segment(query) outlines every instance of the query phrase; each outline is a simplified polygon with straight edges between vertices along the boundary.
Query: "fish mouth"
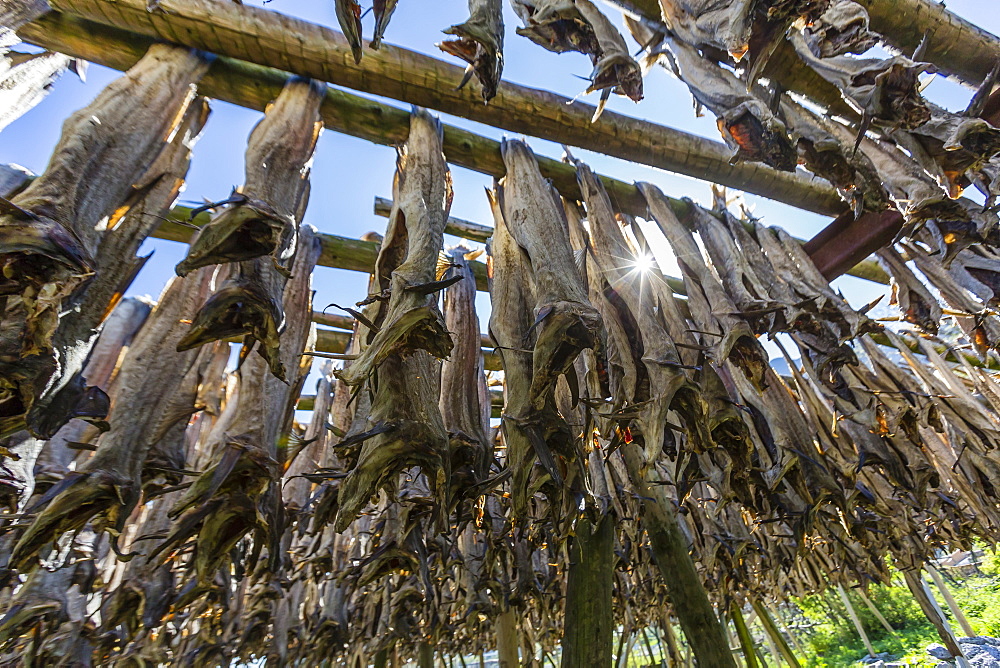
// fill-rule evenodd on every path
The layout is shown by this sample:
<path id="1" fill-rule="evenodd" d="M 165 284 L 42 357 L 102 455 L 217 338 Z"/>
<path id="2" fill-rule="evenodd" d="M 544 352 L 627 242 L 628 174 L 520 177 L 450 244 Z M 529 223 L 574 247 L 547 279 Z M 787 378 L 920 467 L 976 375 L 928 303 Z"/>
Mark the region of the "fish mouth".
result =
<path id="1" fill-rule="evenodd" d="M 120 529 L 139 499 L 139 486 L 132 481 L 109 471 L 97 469 L 91 471 L 71 472 L 48 490 L 42 498 L 29 512 L 40 507 L 38 514 L 16 544 L 11 554 L 11 565 L 23 571 L 44 546 L 60 535 L 76 531 L 98 516 L 103 516 L 96 524 L 98 528 L 111 530 Z"/>
<path id="2" fill-rule="evenodd" d="M 603 58 L 596 63 L 592 78 L 592 84 L 587 92 L 592 92 L 609 88 L 616 94 L 625 96 L 635 102 L 641 101 L 644 96 L 641 70 L 637 63 L 626 56 L 619 54 Z"/>
<path id="3" fill-rule="evenodd" d="M 460 39 L 444 41 L 438 45 L 442 51 L 465 61 L 471 66 L 482 87 L 482 96 L 485 102 L 489 102 L 496 95 L 502 71 L 502 56 L 478 39 L 470 36 L 460 36 Z M 444 31 L 449 34 L 462 35 L 458 31 L 459 25 Z"/>
<path id="4" fill-rule="evenodd" d="M 756 116 L 748 110 L 731 120 L 719 119 L 720 130 L 731 138 L 738 148 L 737 158 L 750 161 L 761 162 L 781 171 L 793 171 L 797 164 L 798 158 L 796 149 L 785 135 L 769 128 Z"/>
<path id="5" fill-rule="evenodd" d="M 279 358 L 279 333 L 284 321 L 280 306 L 247 281 L 237 281 L 223 287 L 209 298 L 196 315 L 190 330 L 177 345 L 177 351 L 182 352 L 196 348 L 207 343 L 239 336 L 249 337 L 261 343 L 259 351 L 264 357 L 275 376 L 284 380 L 284 368 Z"/>
<path id="6" fill-rule="evenodd" d="M 92 272 L 93 261 L 80 240 L 71 230 L 54 220 L 25 211 L 20 214 L 0 216 L 0 295 L 20 294 L 29 285 L 42 285 L 52 281 L 67 269 L 77 274 L 88 274 Z"/>
<path id="7" fill-rule="evenodd" d="M 197 269 L 211 265 L 245 261 L 282 251 L 282 255 L 288 254 L 288 248 L 294 249 L 295 224 L 293 220 L 279 215 L 263 202 L 243 203 L 225 211 L 203 228 L 192 243 L 186 258 L 176 266 L 176 273 L 182 277 Z"/>

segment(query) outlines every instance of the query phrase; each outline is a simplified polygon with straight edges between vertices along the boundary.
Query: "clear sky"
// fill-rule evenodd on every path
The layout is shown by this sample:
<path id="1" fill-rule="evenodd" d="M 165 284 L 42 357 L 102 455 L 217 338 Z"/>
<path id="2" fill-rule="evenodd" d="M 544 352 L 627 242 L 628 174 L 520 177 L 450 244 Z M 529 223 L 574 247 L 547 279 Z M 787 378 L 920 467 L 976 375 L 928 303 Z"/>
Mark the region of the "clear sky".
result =
<path id="1" fill-rule="evenodd" d="M 369 230 L 384 231 L 386 220 L 372 215 L 373 197 L 390 197 L 395 154 L 394 149 L 333 132 L 322 134 L 313 166 L 311 198 L 305 220 L 322 231 L 356 238 Z M 50 95 L 33 110 L 0 133 L 0 161 L 18 163 L 34 171 L 42 171 L 59 136 L 62 120 L 87 103 L 119 72 L 92 65 L 85 84 L 68 74 L 56 83 Z M 248 133 L 260 117 L 260 113 L 213 100 L 213 112 L 195 153 L 182 201 L 223 200 L 243 179 L 243 154 Z M 592 66 L 583 54 L 552 54 L 513 32 L 521 24 L 505 2 L 507 32 L 504 79 L 573 97 L 583 91 Z M 645 98 L 639 105 L 613 95 L 609 109 L 720 140 L 713 116 L 695 117 L 688 89 L 661 68 L 656 68 L 645 81 Z M 444 36 L 439 31 L 468 17 L 466 0 L 400 0 L 384 41 L 460 64 L 435 46 Z M 575 149 L 575 156 L 589 162 L 596 171 L 625 180 L 645 180 L 659 185 L 668 195 L 689 197 L 710 205 L 710 189 L 707 183 Z M 452 168 L 456 194 L 451 215 L 486 224 L 493 224 L 483 189 L 491 184 L 491 178 L 461 168 Z M 130 294 L 157 296 L 187 247 L 167 241 L 148 240 L 142 252 L 156 251 L 133 285 Z M 358 301 L 365 296 L 366 278 L 358 273 L 318 267 L 314 281 L 317 306 Z M 746 196 L 750 208 L 768 224 L 780 224 L 795 236 L 808 238 L 824 227 L 829 220 L 754 196 Z M 265 7 L 338 29 L 332 0 L 270 0 Z M 991 31 L 1000 35 L 1000 14 L 996 0 L 948 0 L 949 9 Z M 931 100 L 957 111 L 967 104 L 972 91 L 939 77 L 924 92 Z M 885 287 L 847 277 L 835 283 L 855 305 L 862 304 L 885 292 Z M 443 114 L 442 119 L 499 140 L 504 132 Z M 562 147 L 543 140 L 528 139 L 536 153 L 559 158 Z M 479 299 L 483 324 L 488 317 L 488 298 Z M 622 25 L 618 11 L 604 6 L 615 25 Z M 370 37 L 373 19 L 365 16 L 365 37 Z M 245 4 L 261 5 L 261 0 L 244 0 Z M 676 268 L 664 266 L 665 272 L 676 274 Z M 366 10 L 371 0 L 361 0 Z M 389 99 L 387 104 L 405 106 Z M 587 100 L 596 103 L 596 94 Z"/>

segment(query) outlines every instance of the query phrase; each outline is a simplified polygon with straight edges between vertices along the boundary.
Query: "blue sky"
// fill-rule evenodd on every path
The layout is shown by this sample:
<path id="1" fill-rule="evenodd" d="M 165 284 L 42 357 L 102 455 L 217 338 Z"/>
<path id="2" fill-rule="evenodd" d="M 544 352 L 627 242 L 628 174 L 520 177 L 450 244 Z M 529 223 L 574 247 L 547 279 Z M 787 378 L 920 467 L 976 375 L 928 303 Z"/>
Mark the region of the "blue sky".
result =
<path id="1" fill-rule="evenodd" d="M 311 199 L 305 220 L 322 231 L 356 238 L 369 230 L 384 231 L 385 219 L 372 215 L 373 197 L 390 197 L 395 154 L 393 149 L 332 132 L 322 134 L 313 166 Z M 42 171 L 59 136 L 62 121 L 73 111 L 86 105 L 119 72 L 92 65 L 85 84 L 72 75 L 64 76 L 40 105 L 0 133 L 0 161 L 18 163 L 34 171 Z M 195 153 L 182 201 L 221 200 L 243 180 L 243 154 L 248 133 L 260 117 L 260 113 L 213 100 L 213 112 Z M 504 79 L 573 97 L 587 86 L 580 78 L 591 73 L 590 59 L 581 54 L 551 54 L 514 33 L 519 21 L 506 5 L 507 32 Z M 639 104 L 614 96 L 608 108 L 719 140 L 714 118 L 710 115 L 696 119 L 688 89 L 659 67 L 645 81 L 646 98 Z M 387 42 L 457 63 L 434 46 L 443 38 L 440 30 L 467 19 L 467 0 L 401 0 L 385 37 Z M 656 183 L 668 194 L 710 203 L 710 189 L 707 183 L 579 150 L 573 152 L 597 171 L 624 180 L 642 180 Z M 150 239 L 142 252 L 156 251 L 130 290 L 130 294 L 157 296 L 187 247 L 180 244 Z M 483 188 L 491 185 L 491 178 L 464 169 L 452 168 L 456 188 L 452 215 L 487 224 L 492 223 Z M 317 307 L 360 300 L 365 296 L 366 278 L 358 273 L 318 267 L 314 281 Z M 809 238 L 828 223 L 826 218 L 748 195 L 747 204 L 769 224 L 779 224 L 796 236 Z M 265 7 L 338 29 L 332 0 L 271 0 Z M 1000 19 L 995 0 L 948 0 L 949 9 L 999 35 Z M 972 91 L 939 77 L 926 90 L 927 97 L 953 110 L 965 107 Z M 885 292 L 885 287 L 847 277 L 836 282 L 854 304 L 865 303 Z M 498 139 L 505 135 L 503 131 L 442 114 L 443 120 Z M 528 138 L 536 153 L 558 158 L 562 148 L 552 143 Z M 481 321 L 488 317 L 488 299 L 481 295 Z M 365 36 L 371 36 L 372 15 L 365 17 Z M 607 11 L 617 25 L 621 24 L 620 15 L 610 7 Z M 261 5 L 260 0 L 244 0 L 246 4 Z M 371 0 L 361 0 L 366 10 Z M 387 104 L 405 106 L 389 99 Z"/>

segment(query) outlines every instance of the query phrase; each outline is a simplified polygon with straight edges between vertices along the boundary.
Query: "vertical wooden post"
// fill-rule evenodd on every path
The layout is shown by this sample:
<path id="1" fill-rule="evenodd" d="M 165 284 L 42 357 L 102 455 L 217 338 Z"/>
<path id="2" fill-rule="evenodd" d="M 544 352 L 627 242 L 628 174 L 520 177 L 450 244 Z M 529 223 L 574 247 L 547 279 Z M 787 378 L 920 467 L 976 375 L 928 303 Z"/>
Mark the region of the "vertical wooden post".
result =
<path id="1" fill-rule="evenodd" d="M 434 653 L 433 646 L 425 641 L 419 644 L 418 653 L 418 668 L 434 668 Z"/>
<path id="2" fill-rule="evenodd" d="M 581 518 L 577 524 L 577 530 L 570 547 L 570 563 L 568 571 L 564 630 L 561 665 L 565 668 L 577 666 L 610 666 L 612 662 L 613 634 L 613 620 L 611 616 L 614 570 L 614 518 L 605 515 L 594 524 L 587 518 Z"/>
<path id="3" fill-rule="evenodd" d="M 496 624 L 497 630 L 497 644 L 499 664 L 500 668 L 519 668 L 517 626 L 513 610 L 508 608 L 498 616 Z M 481 655 L 481 662 L 484 660 Z"/>
<path id="4" fill-rule="evenodd" d="M 846 591 L 842 585 L 838 585 L 837 590 L 844 605 L 856 629 L 861 637 L 870 656 L 874 659 L 876 653 L 868 637 L 854 608 L 849 599 Z"/>
<path id="5" fill-rule="evenodd" d="M 958 622 L 966 636 L 972 637 L 976 635 L 970 623 L 947 586 L 941 574 L 935 567 L 928 563 L 926 567 L 931 576 L 946 602 L 953 615 Z"/>
<path id="6" fill-rule="evenodd" d="M 800 668 L 800 665 L 794 653 L 791 649 L 783 635 L 766 609 L 760 601 L 755 601 L 752 605 L 757 614 L 766 633 L 776 645 L 778 651 L 783 659 L 793 668 Z"/>
<path id="7" fill-rule="evenodd" d="M 674 612 L 677 616 L 688 642 L 702 665 L 723 668 L 735 668 L 736 664 L 729 650 L 722 627 L 705 589 L 690 553 L 690 547 L 678 521 L 672 500 L 667 494 L 655 466 L 647 468 L 642 449 L 634 446 L 621 448 L 630 479 L 643 500 L 642 522 L 649 538 L 655 561 L 662 575 Z"/>
<path id="8" fill-rule="evenodd" d="M 752 637 L 746 623 L 738 604 L 734 601 L 731 606 L 731 615 L 740 643 L 747 668 L 759 668 L 755 651 Z"/>

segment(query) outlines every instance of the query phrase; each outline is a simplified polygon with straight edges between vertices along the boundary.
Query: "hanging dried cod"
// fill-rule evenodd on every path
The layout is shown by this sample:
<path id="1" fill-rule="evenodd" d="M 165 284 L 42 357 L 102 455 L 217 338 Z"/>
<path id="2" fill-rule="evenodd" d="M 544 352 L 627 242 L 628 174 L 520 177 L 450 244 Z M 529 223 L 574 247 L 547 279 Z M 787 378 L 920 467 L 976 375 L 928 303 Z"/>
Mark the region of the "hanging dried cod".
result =
<path id="1" fill-rule="evenodd" d="M 983 120 L 972 116 L 967 112 L 958 114 L 929 103 L 930 119 L 919 127 L 908 132 L 898 131 L 891 135 L 923 168 L 936 178 L 938 182 L 952 198 L 958 198 L 966 187 L 975 181 L 985 181 L 989 183 L 993 180 L 982 173 L 982 168 L 1000 153 L 1000 130 Z"/>
<path id="2" fill-rule="evenodd" d="M 185 380 L 187 370 L 199 364 L 197 351 L 177 352 L 172 349 L 189 328 L 183 319 L 186 310 L 203 299 L 210 289 L 213 273 L 206 268 L 184 279 L 174 279 L 166 288 L 153 312 L 129 349 L 117 382 L 117 393 L 125 400 L 116 402 L 109 417 L 110 431 L 103 436 L 94 455 L 79 470 L 68 473 L 64 479 L 55 485 L 28 512 L 39 512 L 15 546 L 11 563 L 23 571 L 31 566 L 30 560 L 48 543 L 64 533 L 77 530 L 96 516 L 100 516 L 98 525 L 116 536 L 122 531 L 126 520 L 139 501 L 143 467 L 150 448 L 179 420 L 186 420 L 192 412 L 191 408 L 179 409 L 171 402 Z M 139 408 L 136 401 L 158 409 Z"/>
<path id="3" fill-rule="evenodd" d="M 726 53 L 738 63 L 749 53 L 750 65 L 747 80 L 753 82 L 793 21 L 800 20 L 808 24 L 826 8 L 829 0 L 660 0 L 660 6 L 665 23 L 672 33 L 685 42 L 695 47 L 721 51 L 720 61 Z"/>
<path id="4" fill-rule="evenodd" d="M 154 551 L 165 556 L 194 536 L 195 544 L 194 567 L 197 585 L 192 591 L 200 593 L 212 588 L 216 573 L 229 557 L 230 550 L 248 533 L 254 534 L 254 552 L 246 568 L 253 571 L 255 558 L 265 546 L 272 567 L 278 563 L 283 519 L 279 485 L 282 472 L 277 449 L 279 436 L 289 431 L 298 388 L 303 377 L 301 359 L 309 341 L 312 301 L 311 276 L 322 248 L 314 229 L 307 225 L 300 228 L 300 239 L 292 267 L 293 278 L 285 286 L 282 299 L 289 318 L 278 352 L 283 367 L 295 372 L 286 383 L 274 376 L 264 358 L 258 356 L 244 362 L 239 371 L 239 386 L 235 409 L 231 419 L 207 446 L 214 460 L 213 465 L 198 477 L 169 513 L 175 520 L 171 533 Z"/>
<path id="5" fill-rule="evenodd" d="M 492 309 L 489 325 L 489 335 L 497 345 L 504 372 L 504 403 L 501 415 L 501 433 L 505 449 L 506 466 L 511 472 L 512 505 L 515 516 L 522 515 L 536 487 L 533 471 L 536 460 L 535 447 L 526 430 L 522 428 L 517 418 L 531 413 L 530 392 L 532 373 L 532 351 L 527 348 L 533 322 L 534 290 L 530 260 L 525 252 L 517 243 L 504 219 L 504 214 L 494 193 L 487 191 L 494 218 L 494 233 L 489 245 L 489 284 Z"/>
<path id="6" fill-rule="evenodd" d="M 877 254 L 880 262 L 892 278 L 892 294 L 890 303 L 897 306 L 903 315 L 904 320 L 918 327 L 929 334 L 936 335 L 943 315 L 940 305 L 924 284 L 906 264 L 904 259 L 894 247 L 890 246 L 880 250 Z"/>
<path id="7" fill-rule="evenodd" d="M 27 432 L 20 432 L 9 438 L 3 447 L 7 450 L 0 459 L 0 507 L 7 508 L 10 513 L 15 513 L 33 494 L 36 484 L 43 488 L 57 481 L 67 473 L 70 460 L 60 461 L 55 451 L 72 456 L 77 453 L 63 446 L 67 442 L 87 444 L 99 428 L 82 421 L 75 423 L 71 421 L 47 441 L 31 437 Z M 117 367 L 122 348 L 128 346 L 150 313 L 151 306 L 141 299 L 129 298 L 121 301 L 108 317 L 90 354 L 85 371 L 88 383 L 106 393 L 113 374 Z M 45 456 L 39 457 L 44 448 Z"/>
<path id="8" fill-rule="evenodd" d="M 719 366 L 733 355 L 734 361 L 754 384 L 763 389 L 764 372 L 768 365 L 768 358 L 747 321 L 734 304 L 710 266 L 706 264 L 691 232 L 674 214 L 661 191 L 651 184 L 639 183 L 639 188 L 649 205 L 652 217 L 670 242 L 685 278 L 692 318 L 703 331 L 713 361 Z"/>
<path id="9" fill-rule="evenodd" d="M 843 128 L 827 117 L 815 113 L 783 95 L 780 105 L 782 116 L 797 138 L 800 161 L 811 172 L 831 182 L 837 189 L 843 199 L 849 204 L 856 218 L 867 212 L 882 212 L 892 207 L 889 194 L 871 160 L 863 151 L 854 151 L 850 142 L 843 140 Z"/>
<path id="10" fill-rule="evenodd" d="M 654 33 L 646 24 L 627 18 L 626 22 L 635 39 L 648 50 L 647 62 L 643 65 L 647 68 L 662 58 L 670 63 L 662 63 L 687 85 L 695 100 L 697 110 L 703 105 L 715 113 L 719 130 L 726 142 L 735 151 L 731 162 L 758 161 L 783 171 L 793 171 L 797 162 L 796 152 L 784 124 L 735 74 L 702 56 L 694 47 L 672 36 Z"/>
<path id="11" fill-rule="evenodd" d="M 284 379 L 286 371 L 280 360 L 279 335 L 284 325 L 282 296 L 290 270 L 281 263 L 287 263 L 296 251 L 296 228 L 308 203 L 310 163 L 322 126 L 319 108 L 325 96 L 325 84 L 310 80 L 294 79 L 289 81 L 250 136 L 246 158 L 246 184 L 227 202 L 235 205 L 214 218 L 198 236 L 187 257 L 176 269 L 181 276 L 192 269 L 222 262 L 235 262 L 226 281 L 197 312 L 190 333 L 179 343 L 183 351 L 209 342 L 243 334 L 244 342 L 241 359 L 245 359 L 256 344 L 277 377 Z"/>
<path id="12" fill-rule="evenodd" d="M 448 252 L 452 271 L 462 279 L 448 287 L 444 295 L 443 313 L 446 327 L 453 337 L 454 345 L 450 358 L 443 363 L 441 374 L 441 414 L 450 438 L 451 482 L 452 504 L 460 500 L 460 495 L 469 493 L 489 477 L 493 457 L 492 446 L 487 437 L 489 433 L 490 401 L 486 380 L 482 353 L 480 328 L 475 306 L 476 293 L 475 278 L 469 263 L 469 257 L 478 255 L 459 245 Z"/>
<path id="13" fill-rule="evenodd" d="M 387 230 L 376 264 L 374 294 L 367 300 L 374 303 L 365 313 L 374 327 L 363 353 L 338 376 L 352 387 L 368 382 L 374 394 L 369 419 L 370 427 L 356 467 L 341 484 L 335 529 L 342 531 L 358 514 L 376 489 L 395 479 L 396 474 L 409 467 L 419 465 L 439 495 L 445 494 L 445 459 L 448 439 L 438 406 L 439 363 L 433 358 L 446 358 L 454 347 L 437 304 L 436 293 L 455 281 L 437 279 L 436 270 L 452 196 L 451 179 L 441 148 L 442 134 L 441 124 L 421 108 L 411 113 L 410 135 L 398 158 L 394 187 L 394 200 Z"/>
<path id="14" fill-rule="evenodd" d="M 373 0 L 373 10 L 375 17 L 376 23 L 372 40 L 370 45 L 372 49 L 379 49 L 386 30 L 398 3 L 398 0 Z"/>
<path id="15" fill-rule="evenodd" d="M 355 64 L 359 64 L 363 56 L 362 35 L 362 26 L 361 21 L 362 13 L 360 4 L 355 0 L 335 0 L 335 10 L 341 29 L 351 48 Z"/>
<path id="16" fill-rule="evenodd" d="M 848 53 L 861 54 L 877 44 L 879 37 L 869 31 L 869 15 L 863 7 L 853 0 L 831 0 L 828 5 L 818 17 L 805 24 L 802 30 L 804 40 L 812 53 L 819 58 L 827 58 L 844 55 Z"/>
<path id="17" fill-rule="evenodd" d="M 624 39 L 607 17 L 589 0 L 511 0 L 512 6 L 525 25 L 516 32 L 546 49 L 558 53 L 576 51 L 589 55 L 594 65 L 587 93 L 601 91 L 601 98 L 593 120 L 599 117 L 611 93 L 624 95 L 637 102 L 643 98 L 643 86 L 640 66 L 630 55 Z"/>
<path id="18" fill-rule="evenodd" d="M 100 265 L 98 257 L 102 241 L 119 222 L 123 213 L 146 193 L 133 188 L 180 125 L 193 98 L 193 85 L 209 66 L 203 55 L 177 47 L 155 45 L 126 75 L 109 85 L 92 104 L 73 115 L 65 124 L 63 135 L 46 172 L 10 201 L 0 200 L 0 264 L 4 268 L 0 291 L 6 298 L 0 360 L 0 434 L 24 426 L 27 412 L 28 429 L 34 429 L 39 411 L 33 409 L 40 398 L 52 400 L 81 367 L 89 344 L 72 341 L 80 361 L 67 359 L 65 350 L 54 350 L 53 338 L 69 298 L 98 271 L 117 288 L 111 292 L 124 292 L 134 267 L 118 258 L 111 264 Z M 72 415 L 73 405 L 45 411 L 50 426 L 42 436 L 49 436 Z M 111 303 L 90 303 L 103 319 Z M 54 374 L 59 374 L 58 382 L 50 382 Z M 155 177 L 145 188 L 156 186 Z"/>
<path id="19" fill-rule="evenodd" d="M 563 466 L 575 459 L 574 434 L 556 408 L 556 386 L 562 375 L 568 382 L 573 405 L 580 397 L 580 381 L 573 365 L 581 351 L 596 346 L 601 326 L 600 314 L 589 302 L 585 284 L 575 262 L 564 210 L 556 192 L 541 175 L 531 149 L 524 142 L 507 140 L 500 146 L 507 174 L 497 186 L 495 196 L 504 227 L 517 244 L 512 248 L 506 239 L 503 247 L 505 268 L 513 269 L 521 262 L 530 267 L 531 289 L 516 288 L 511 296 L 520 301 L 529 298 L 534 318 L 526 331 L 519 331 L 518 324 L 524 316 L 511 313 L 511 323 L 502 323 L 496 314 L 498 299 L 494 298 L 494 315 L 491 319 L 491 332 L 498 344 L 511 347 L 511 354 L 522 354 L 531 345 L 531 374 L 515 380 L 526 385 L 508 387 L 509 404 L 505 405 L 502 426 L 508 446 L 508 460 L 513 472 L 514 513 L 521 511 L 529 496 L 530 472 L 535 460 L 523 446 L 529 443 L 558 491 L 566 473 L 553 455 L 558 454 Z M 499 287 L 499 279 L 495 273 L 493 285 Z M 510 452 L 512 438 L 518 445 Z M 513 304 L 505 309 L 521 308 L 519 304 Z"/>
<path id="20" fill-rule="evenodd" d="M 931 114 L 926 102 L 920 92 L 919 74 L 935 72 L 934 65 L 924 62 L 916 62 L 903 56 L 895 56 L 885 59 L 870 58 L 866 59 L 837 56 L 821 58 L 814 55 L 801 31 L 793 30 L 788 37 L 799 56 L 824 79 L 835 85 L 841 92 L 844 100 L 863 116 L 862 129 L 872 122 L 894 128 L 913 129 L 921 126 L 930 119 Z"/>
<path id="21" fill-rule="evenodd" d="M 446 41 L 438 45 L 443 51 L 466 61 L 468 65 L 465 75 L 458 88 L 462 88 L 474 74 L 482 86 L 482 97 L 487 103 L 495 96 L 502 76 L 503 60 L 504 25 L 502 11 L 502 0 L 469 0 L 470 18 L 464 23 L 452 26 L 444 30 L 445 34 L 454 35 L 459 39 Z"/>

